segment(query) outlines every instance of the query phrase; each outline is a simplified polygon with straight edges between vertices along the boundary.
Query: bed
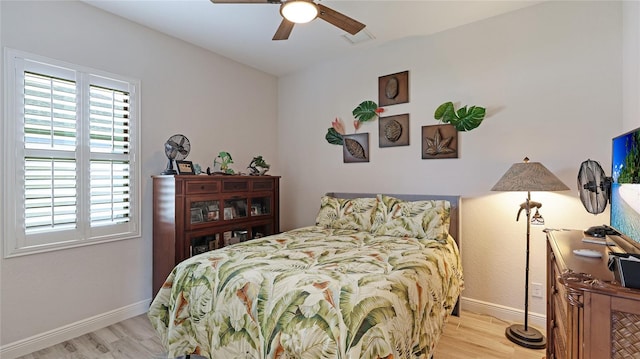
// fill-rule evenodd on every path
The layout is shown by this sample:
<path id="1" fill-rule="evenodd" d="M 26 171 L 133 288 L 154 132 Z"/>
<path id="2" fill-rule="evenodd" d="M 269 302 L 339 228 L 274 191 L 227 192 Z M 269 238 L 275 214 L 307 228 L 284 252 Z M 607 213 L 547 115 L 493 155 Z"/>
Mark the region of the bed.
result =
<path id="1" fill-rule="evenodd" d="M 322 197 L 315 225 L 232 245 L 189 258 L 175 267 L 152 302 L 148 315 L 171 359 L 192 354 L 212 359 L 225 358 L 431 358 L 448 316 L 457 310 L 457 302 L 464 285 L 459 246 L 459 196 L 435 196 L 329 193 Z"/>

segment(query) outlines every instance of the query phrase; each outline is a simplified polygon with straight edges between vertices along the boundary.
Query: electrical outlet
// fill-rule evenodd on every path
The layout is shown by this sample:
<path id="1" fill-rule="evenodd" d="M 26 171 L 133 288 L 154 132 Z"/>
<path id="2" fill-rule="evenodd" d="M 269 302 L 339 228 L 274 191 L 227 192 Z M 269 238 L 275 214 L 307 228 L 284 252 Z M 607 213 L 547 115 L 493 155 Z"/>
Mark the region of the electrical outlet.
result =
<path id="1" fill-rule="evenodd" d="M 542 284 L 540 283 L 532 283 L 532 297 L 541 298 L 542 298 Z"/>

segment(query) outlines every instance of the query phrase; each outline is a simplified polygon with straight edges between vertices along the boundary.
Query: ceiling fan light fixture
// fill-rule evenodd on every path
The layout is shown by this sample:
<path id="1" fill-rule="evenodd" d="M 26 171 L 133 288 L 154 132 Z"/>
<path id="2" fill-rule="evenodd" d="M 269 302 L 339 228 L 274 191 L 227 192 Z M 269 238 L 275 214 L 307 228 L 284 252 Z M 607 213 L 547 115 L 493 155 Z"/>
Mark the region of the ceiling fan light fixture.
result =
<path id="1" fill-rule="evenodd" d="M 318 15 L 318 8 L 314 2 L 303 0 L 291 0 L 285 2 L 281 5 L 280 12 L 283 17 L 289 21 L 295 23 L 307 23 L 315 19 Z"/>

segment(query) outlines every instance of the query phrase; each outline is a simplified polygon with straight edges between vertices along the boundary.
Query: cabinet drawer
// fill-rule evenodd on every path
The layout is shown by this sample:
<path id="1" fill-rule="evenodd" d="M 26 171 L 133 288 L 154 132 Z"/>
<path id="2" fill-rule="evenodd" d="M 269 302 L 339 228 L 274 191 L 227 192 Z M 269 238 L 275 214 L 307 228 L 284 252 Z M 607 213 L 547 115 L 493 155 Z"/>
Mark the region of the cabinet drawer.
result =
<path id="1" fill-rule="evenodd" d="M 200 194 L 215 193 L 219 192 L 219 182 L 186 182 L 186 194 Z"/>
<path id="2" fill-rule="evenodd" d="M 274 188 L 274 181 L 272 180 L 254 180 L 252 186 L 252 191 L 256 191 L 271 190 Z"/>
<path id="3" fill-rule="evenodd" d="M 231 179 L 227 180 L 223 180 L 222 185 L 222 192 L 237 192 L 248 191 L 249 189 L 249 181 L 244 179 L 240 179 L 234 180 L 235 179 Z"/>

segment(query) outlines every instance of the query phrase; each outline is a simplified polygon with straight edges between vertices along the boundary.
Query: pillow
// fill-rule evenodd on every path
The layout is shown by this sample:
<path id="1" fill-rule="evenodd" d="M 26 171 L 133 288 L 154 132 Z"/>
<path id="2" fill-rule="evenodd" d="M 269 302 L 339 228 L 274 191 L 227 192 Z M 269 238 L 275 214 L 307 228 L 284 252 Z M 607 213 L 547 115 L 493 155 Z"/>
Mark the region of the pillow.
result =
<path id="1" fill-rule="evenodd" d="M 316 225 L 326 228 L 341 229 L 346 229 L 364 231 L 370 231 L 372 223 L 372 215 L 374 211 L 378 206 L 378 198 L 372 198 L 343 199 L 327 196 L 323 196 L 321 200 L 321 205 L 316 220 Z"/>
<path id="2" fill-rule="evenodd" d="M 382 235 L 398 237 L 409 237 L 423 239 L 423 238 L 444 241 L 448 237 L 448 233 L 450 220 L 450 202 L 445 200 L 404 201 L 387 195 L 378 195 L 379 205 L 373 215 L 372 233 L 375 235 Z"/>

